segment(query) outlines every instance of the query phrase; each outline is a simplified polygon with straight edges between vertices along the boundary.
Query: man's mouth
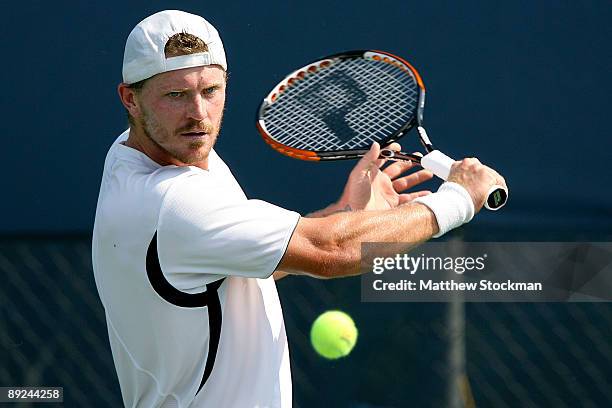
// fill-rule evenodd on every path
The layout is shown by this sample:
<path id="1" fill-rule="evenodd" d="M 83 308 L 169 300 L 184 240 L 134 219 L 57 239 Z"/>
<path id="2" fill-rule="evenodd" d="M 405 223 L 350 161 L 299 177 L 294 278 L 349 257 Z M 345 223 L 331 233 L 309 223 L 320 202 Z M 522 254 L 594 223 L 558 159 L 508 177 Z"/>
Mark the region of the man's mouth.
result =
<path id="1" fill-rule="evenodd" d="M 207 132 L 203 131 L 191 131 L 187 132 L 182 132 L 181 135 L 188 137 L 202 137 L 207 135 Z"/>

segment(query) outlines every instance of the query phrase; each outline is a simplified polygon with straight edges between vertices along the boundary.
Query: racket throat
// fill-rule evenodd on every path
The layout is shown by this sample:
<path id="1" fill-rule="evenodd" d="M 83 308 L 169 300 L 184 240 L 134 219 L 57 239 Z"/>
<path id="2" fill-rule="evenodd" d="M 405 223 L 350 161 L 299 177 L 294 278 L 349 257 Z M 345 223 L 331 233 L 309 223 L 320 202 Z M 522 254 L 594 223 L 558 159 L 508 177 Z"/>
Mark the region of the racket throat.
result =
<path id="1" fill-rule="evenodd" d="M 417 130 L 418 132 L 422 143 L 425 148 L 428 152 L 435 150 L 430 140 L 424 127 L 418 125 Z"/>
<path id="2" fill-rule="evenodd" d="M 420 164 L 421 158 L 420 156 L 413 154 L 409 154 L 401 152 L 397 152 L 387 149 L 381 149 L 379 158 L 393 160 L 410 161 L 415 163 Z"/>

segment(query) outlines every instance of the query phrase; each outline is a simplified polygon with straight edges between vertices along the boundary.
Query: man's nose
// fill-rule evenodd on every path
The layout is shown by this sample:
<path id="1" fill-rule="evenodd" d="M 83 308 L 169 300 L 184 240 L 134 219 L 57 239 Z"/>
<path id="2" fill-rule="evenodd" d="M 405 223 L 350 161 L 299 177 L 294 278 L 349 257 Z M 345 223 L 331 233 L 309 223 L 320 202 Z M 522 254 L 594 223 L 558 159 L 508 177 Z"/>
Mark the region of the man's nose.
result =
<path id="1" fill-rule="evenodd" d="M 190 102 L 188 112 L 188 116 L 192 119 L 199 121 L 201 121 L 207 118 L 207 104 L 205 99 L 200 95 L 196 95 Z"/>

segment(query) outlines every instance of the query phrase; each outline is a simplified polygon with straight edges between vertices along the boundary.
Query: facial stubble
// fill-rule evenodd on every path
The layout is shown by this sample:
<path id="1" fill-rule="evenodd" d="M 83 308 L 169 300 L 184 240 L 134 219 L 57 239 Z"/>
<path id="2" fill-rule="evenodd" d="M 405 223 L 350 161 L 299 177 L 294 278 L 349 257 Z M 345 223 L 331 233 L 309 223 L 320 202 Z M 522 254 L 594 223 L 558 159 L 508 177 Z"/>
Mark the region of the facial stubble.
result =
<path id="1" fill-rule="evenodd" d="M 215 144 L 221 128 L 223 112 L 215 131 L 215 126 L 211 124 L 194 121 L 188 125 L 181 128 L 175 133 L 187 132 L 196 130 L 205 132 L 210 140 L 210 149 L 203 152 L 198 151 L 207 144 L 207 140 L 193 140 L 187 145 L 190 151 L 194 151 L 198 154 L 183 155 L 180 151 L 171 151 L 160 144 L 159 140 L 172 140 L 175 135 L 172 135 L 160 125 L 157 119 L 146 108 L 142 107 L 142 117 L 138 119 L 139 124 L 142 129 L 145 136 L 158 148 L 170 156 L 186 164 L 194 164 L 203 161 L 208 155 Z"/>

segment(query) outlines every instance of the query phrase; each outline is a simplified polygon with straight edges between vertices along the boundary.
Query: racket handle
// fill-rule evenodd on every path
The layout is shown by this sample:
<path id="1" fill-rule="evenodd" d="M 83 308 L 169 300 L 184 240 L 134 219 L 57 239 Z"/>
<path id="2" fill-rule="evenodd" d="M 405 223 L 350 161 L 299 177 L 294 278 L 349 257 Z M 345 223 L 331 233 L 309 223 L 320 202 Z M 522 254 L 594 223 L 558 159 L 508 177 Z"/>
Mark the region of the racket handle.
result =
<path id="1" fill-rule="evenodd" d="M 456 161 L 451 158 L 438 150 L 434 150 L 429 153 L 421 158 L 421 166 L 426 169 L 430 171 L 435 175 L 440 178 L 446 181 L 448 179 L 452 164 Z"/>
<path id="2" fill-rule="evenodd" d="M 456 161 L 438 150 L 434 150 L 421 158 L 421 166 L 430 171 L 435 175 L 443 180 L 447 180 L 450 173 L 451 166 Z M 499 185 L 495 185 L 490 188 L 487 195 L 487 199 L 484 205 L 486 209 L 495 211 L 500 209 L 506 204 L 508 197 L 508 193 L 507 189 Z"/>

